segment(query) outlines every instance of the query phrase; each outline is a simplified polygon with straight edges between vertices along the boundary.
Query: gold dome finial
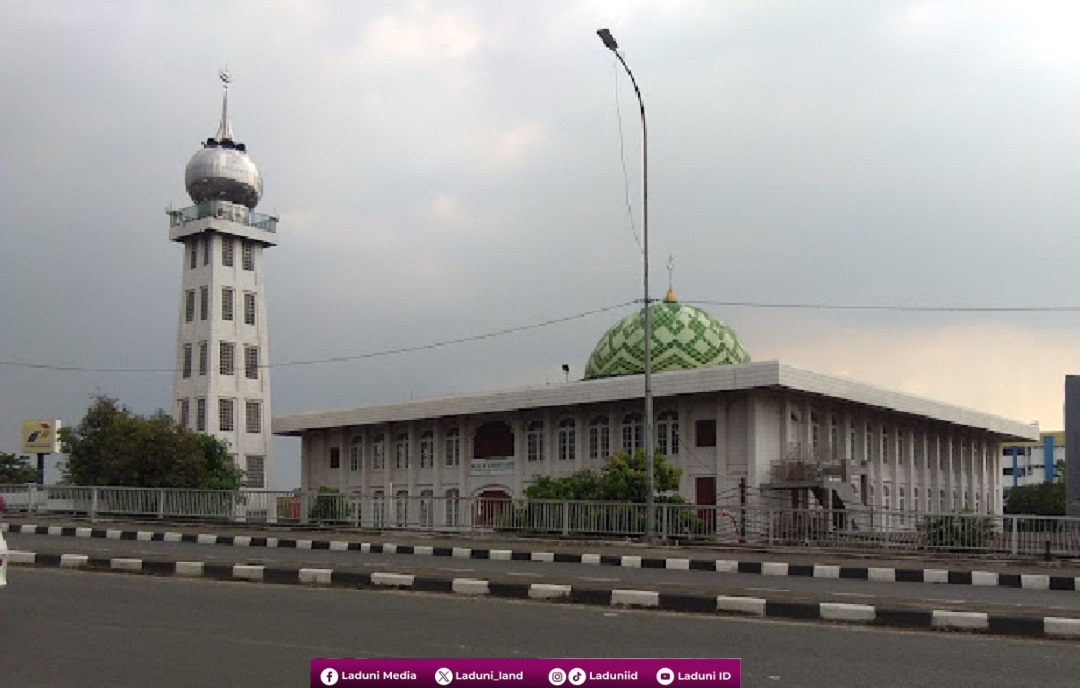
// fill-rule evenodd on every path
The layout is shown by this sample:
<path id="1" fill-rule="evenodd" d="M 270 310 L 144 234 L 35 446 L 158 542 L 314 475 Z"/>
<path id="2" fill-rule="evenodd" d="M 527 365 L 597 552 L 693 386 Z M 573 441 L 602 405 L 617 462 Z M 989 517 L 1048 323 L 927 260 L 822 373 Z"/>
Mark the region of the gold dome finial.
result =
<path id="1" fill-rule="evenodd" d="M 669 288 L 664 299 L 664 303 L 675 303 L 677 300 L 673 288 L 674 259 L 673 255 L 669 254 L 669 258 L 667 263 L 667 267 L 669 274 Z"/>

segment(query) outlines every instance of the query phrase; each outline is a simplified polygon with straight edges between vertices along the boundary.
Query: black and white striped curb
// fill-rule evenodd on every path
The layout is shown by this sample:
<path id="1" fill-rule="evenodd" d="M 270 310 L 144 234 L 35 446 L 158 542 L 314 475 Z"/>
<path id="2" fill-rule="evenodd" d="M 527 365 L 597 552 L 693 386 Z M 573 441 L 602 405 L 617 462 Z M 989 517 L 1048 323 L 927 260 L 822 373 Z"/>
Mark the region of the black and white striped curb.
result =
<path id="1" fill-rule="evenodd" d="M 793 564 L 781 562 L 757 562 L 721 559 L 663 558 L 593 553 L 571 553 L 441 546 L 404 545 L 334 540 L 315 540 L 229 535 L 183 533 L 162 531 L 142 531 L 0 523 L 0 531 L 23 534 L 138 541 L 167 542 L 212 545 L 340 551 L 514 561 L 548 562 L 659 569 L 712 571 L 713 572 L 860 580 L 879 582 L 924 583 L 985 586 L 1041 590 L 1080 591 L 1080 577 L 1043 574 L 1028 574 L 924 568 L 867 567 L 817 564 Z"/>
<path id="2" fill-rule="evenodd" d="M 98 558 L 83 554 L 54 554 L 13 551 L 9 554 L 11 565 L 111 571 L 206 579 L 365 589 L 392 589 L 581 604 L 793 620 L 822 621 L 927 630 L 969 631 L 1001 635 L 1080 640 L 1080 619 L 1042 616 L 1010 616 L 968 611 L 896 609 L 857 604 L 774 600 L 752 597 L 673 594 L 644 590 L 589 588 L 560 584 L 499 582 L 470 578 L 439 578 L 389 572 L 367 572 L 322 568 L 300 568 L 193 561 L 163 561 L 128 558 Z"/>

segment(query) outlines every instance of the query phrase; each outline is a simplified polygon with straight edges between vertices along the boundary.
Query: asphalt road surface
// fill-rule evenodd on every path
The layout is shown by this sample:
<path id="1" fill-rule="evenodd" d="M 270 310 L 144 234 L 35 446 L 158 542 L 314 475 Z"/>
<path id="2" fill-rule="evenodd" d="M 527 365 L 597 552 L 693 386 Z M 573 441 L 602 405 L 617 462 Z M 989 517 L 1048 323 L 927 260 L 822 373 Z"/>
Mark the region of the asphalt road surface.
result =
<path id="1" fill-rule="evenodd" d="M 743 659 L 744 686 L 862 688 L 909 688 L 913 686 L 1005 688 L 1073 686 L 1080 671 L 1077 643 L 749 620 L 408 593 L 316 589 L 22 568 L 16 568 L 0 600 L 0 685 L 38 688 L 244 686 L 306 686 L 310 657 L 735 657 Z"/>
<path id="2" fill-rule="evenodd" d="M 521 582 L 556 582 L 588 587 L 614 587 L 644 589 L 678 588 L 680 592 L 707 594 L 738 594 L 763 597 L 778 595 L 786 597 L 808 595 L 834 601 L 884 604 L 884 600 L 931 604 L 939 608 L 984 610 L 1018 607 L 1046 609 L 1048 615 L 1080 616 L 1080 591 L 1045 591 L 986 586 L 875 582 L 860 580 L 815 578 L 657 569 L 640 569 L 583 564 L 485 560 L 427 556 L 276 548 L 255 548 L 183 543 L 144 542 L 15 534 L 6 535 L 10 548 L 45 553 L 81 553 L 93 556 L 244 563 L 291 566 L 344 567 L 448 577 L 496 578 Z"/>

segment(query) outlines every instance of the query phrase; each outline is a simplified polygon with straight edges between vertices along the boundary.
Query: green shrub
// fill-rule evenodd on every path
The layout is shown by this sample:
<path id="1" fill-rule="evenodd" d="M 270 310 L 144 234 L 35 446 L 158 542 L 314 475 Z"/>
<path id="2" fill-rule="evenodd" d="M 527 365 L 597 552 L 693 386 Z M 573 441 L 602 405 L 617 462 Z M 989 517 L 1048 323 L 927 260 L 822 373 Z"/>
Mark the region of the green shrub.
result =
<path id="1" fill-rule="evenodd" d="M 346 496 L 341 494 L 338 489 L 320 486 L 317 496 L 309 512 L 309 519 L 313 521 L 351 521 L 355 512 L 354 507 Z"/>
<path id="2" fill-rule="evenodd" d="M 954 514 L 925 516 L 918 525 L 920 547 L 950 552 L 961 552 L 971 550 L 985 550 L 991 547 L 995 533 L 994 521 L 988 516 L 975 516 L 970 510 Z"/>

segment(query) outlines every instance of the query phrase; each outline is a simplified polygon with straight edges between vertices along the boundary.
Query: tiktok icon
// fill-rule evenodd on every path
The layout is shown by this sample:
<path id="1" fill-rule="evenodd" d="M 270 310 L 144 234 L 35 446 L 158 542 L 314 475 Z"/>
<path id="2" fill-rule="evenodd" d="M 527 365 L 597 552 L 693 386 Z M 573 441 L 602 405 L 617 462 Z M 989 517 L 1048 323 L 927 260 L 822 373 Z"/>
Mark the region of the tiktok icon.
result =
<path id="1" fill-rule="evenodd" d="M 321 672 L 320 677 L 323 684 L 327 686 L 335 685 L 339 679 L 339 674 L 334 668 L 327 668 Z"/>

